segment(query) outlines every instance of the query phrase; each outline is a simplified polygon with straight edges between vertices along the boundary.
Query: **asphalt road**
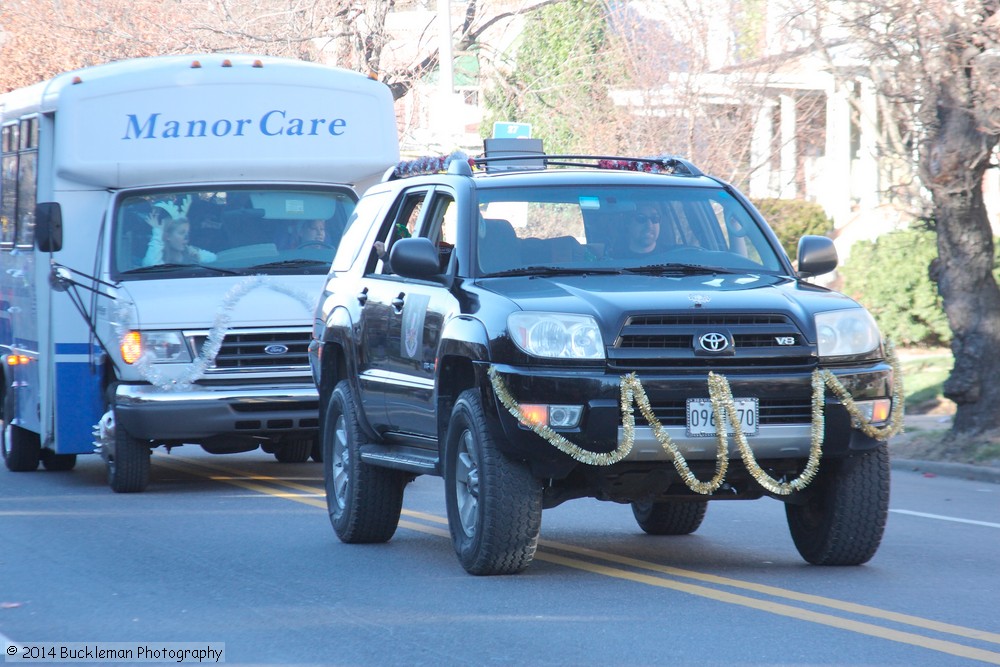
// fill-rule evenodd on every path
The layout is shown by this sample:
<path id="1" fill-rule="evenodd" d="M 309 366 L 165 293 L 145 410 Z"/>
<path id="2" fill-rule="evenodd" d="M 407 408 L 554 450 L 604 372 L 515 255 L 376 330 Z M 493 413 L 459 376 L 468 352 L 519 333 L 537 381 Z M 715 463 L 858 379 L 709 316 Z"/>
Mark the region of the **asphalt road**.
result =
<path id="1" fill-rule="evenodd" d="M 0 640 L 20 648 L 47 643 L 224 645 L 226 664 L 407 665 L 955 665 L 1000 664 L 1000 485 L 894 468 L 891 513 L 882 548 L 868 565 L 828 569 L 804 564 L 793 547 L 780 502 L 712 502 L 700 531 L 685 537 L 648 537 L 638 529 L 627 506 L 578 499 L 544 512 L 539 554 L 527 571 L 514 577 L 469 577 L 457 562 L 447 536 L 441 479 L 419 478 L 407 488 L 402 521 L 394 539 L 385 545 L 341 545 L 327 521 L 319 464 L 279 464 L 263 453 L 214 457 L 188 446 L 168 455 L 156 450 L 150 489 L 142 494 L 116 495 L 105 486 L 103 466 L 96 457 L 82 457 L 75 472 L 0 473 Z"/>

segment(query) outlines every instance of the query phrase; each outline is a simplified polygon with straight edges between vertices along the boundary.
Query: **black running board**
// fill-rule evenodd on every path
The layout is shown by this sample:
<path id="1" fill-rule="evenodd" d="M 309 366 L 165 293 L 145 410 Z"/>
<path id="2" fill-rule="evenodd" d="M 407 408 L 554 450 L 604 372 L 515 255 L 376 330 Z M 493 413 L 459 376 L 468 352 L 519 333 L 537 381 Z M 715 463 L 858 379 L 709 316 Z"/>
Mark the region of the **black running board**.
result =
<path id="1" fill-rule="evenodd" d="M 438 453 L 430 450 L 398 445 L 366 444 L 360 447 L 361 460 L 367 464 L 395 469 L 417 474 L 426 474 L 441 476 L 440 461 Z"/>

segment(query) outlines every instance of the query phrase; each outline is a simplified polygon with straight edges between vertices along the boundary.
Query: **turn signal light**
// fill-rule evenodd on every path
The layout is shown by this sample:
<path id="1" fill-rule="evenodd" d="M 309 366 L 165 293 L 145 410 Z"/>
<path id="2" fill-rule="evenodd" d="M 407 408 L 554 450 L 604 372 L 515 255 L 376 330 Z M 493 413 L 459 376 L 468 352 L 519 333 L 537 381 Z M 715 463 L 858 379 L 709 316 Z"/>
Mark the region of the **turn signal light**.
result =
<path id="1" fill-rule="evenodd" d="M 142 355 L 141 338 L 140 332 L 136 331 L 129 331 L 123 336 L 120 348 L 123 360 L 128 364 L 133 364 L 140 359 Z"/>
<path id="2" fill-rule="evenodd" d="M 521 404 L 520 409 L 525 424 L 530 426 L 535 425 L 547 425 L 548 417 L 548 413 L 547 406 L 543 405 Z"/>
<path id="3" fill-rule="evenodd" d="M 873 401 L 872 422 L 878 424 L 888 422 L 891 410 L 891 399 L 881 399 L 879 400 Z"/>

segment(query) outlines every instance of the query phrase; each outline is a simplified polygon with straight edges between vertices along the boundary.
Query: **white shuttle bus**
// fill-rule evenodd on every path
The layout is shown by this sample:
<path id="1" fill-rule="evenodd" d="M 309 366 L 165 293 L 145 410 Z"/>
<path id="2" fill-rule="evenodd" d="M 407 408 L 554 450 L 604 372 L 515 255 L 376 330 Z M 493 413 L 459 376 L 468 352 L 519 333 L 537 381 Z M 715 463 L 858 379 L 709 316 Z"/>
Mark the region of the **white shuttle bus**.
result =
<path id="1" fill-rule="evenodd" d="M 70 72 L 0 96 L 0 352 L 2 363 L 3 458 L 11 471 L 70 470 L 79 454 L 98 452 L 107 463 L 109 485 L 117 492 L 139 492 L 148 485 L 151 448 L 193 443 L 212 453 L 244 452 L 260 447 L 282 461 L 305 461 L 312 455 L 318 429 L 318 398 L 306 357 L 315 303 L 336 247 L 361 192 L 400 159 L 392 98 L 387 86 L 357 73 L 311 63 L 267 57 L 216 54 L 135 59 Z"/>

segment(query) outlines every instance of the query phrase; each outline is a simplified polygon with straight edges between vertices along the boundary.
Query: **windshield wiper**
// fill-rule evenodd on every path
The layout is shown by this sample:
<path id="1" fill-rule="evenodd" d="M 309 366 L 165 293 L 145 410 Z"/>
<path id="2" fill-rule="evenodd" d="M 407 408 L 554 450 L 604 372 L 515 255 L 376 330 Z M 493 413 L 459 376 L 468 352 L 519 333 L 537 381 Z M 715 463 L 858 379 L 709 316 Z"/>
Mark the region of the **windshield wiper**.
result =
<path id="1" fill-rule="evenodd" d="M 723 267 L 701 265 L 697 264 L 677 263 L 662 263 L 664 264 L 647 265 L 636 267 L 629 267 L 623 270 L 632 273 L 652 273 L 675 272 L 689 274 L 712 274 L 716 273 L 733 274 L 745 274 L 747 271 L 731 269 Z"/>
<path id="2" fill-rule="evenodd" d="M 618 268 L 599 267 L 560 267 L 538 266 L 530 266 L 489 273 L 487 277 L 498 277 L 532 275 L 550 276 L 561 275 L 613 274 L 621 274 L 622 270 Z"/>
<path id="3" fill-rule="evenodd" d="M 249 267 L 249 270 L 256 270 L 282 268 L 294 268 L 321 265 L 325 266 L 329 265 L 330 261 L 323 261 L 312 259 L 295 259 L 291 260 L 285 260 L 260 264 Z"/>
<path id="4" fill-rule="evenodd" d="M 196 264 L 166 263 L 140 267 L 121 272 L 121 275 L 133 275 L 149 273 L 170 272 L 180 269 L 200 269 L 224 275 L 241 275 L 240 272 L 208 265 Z"/>

